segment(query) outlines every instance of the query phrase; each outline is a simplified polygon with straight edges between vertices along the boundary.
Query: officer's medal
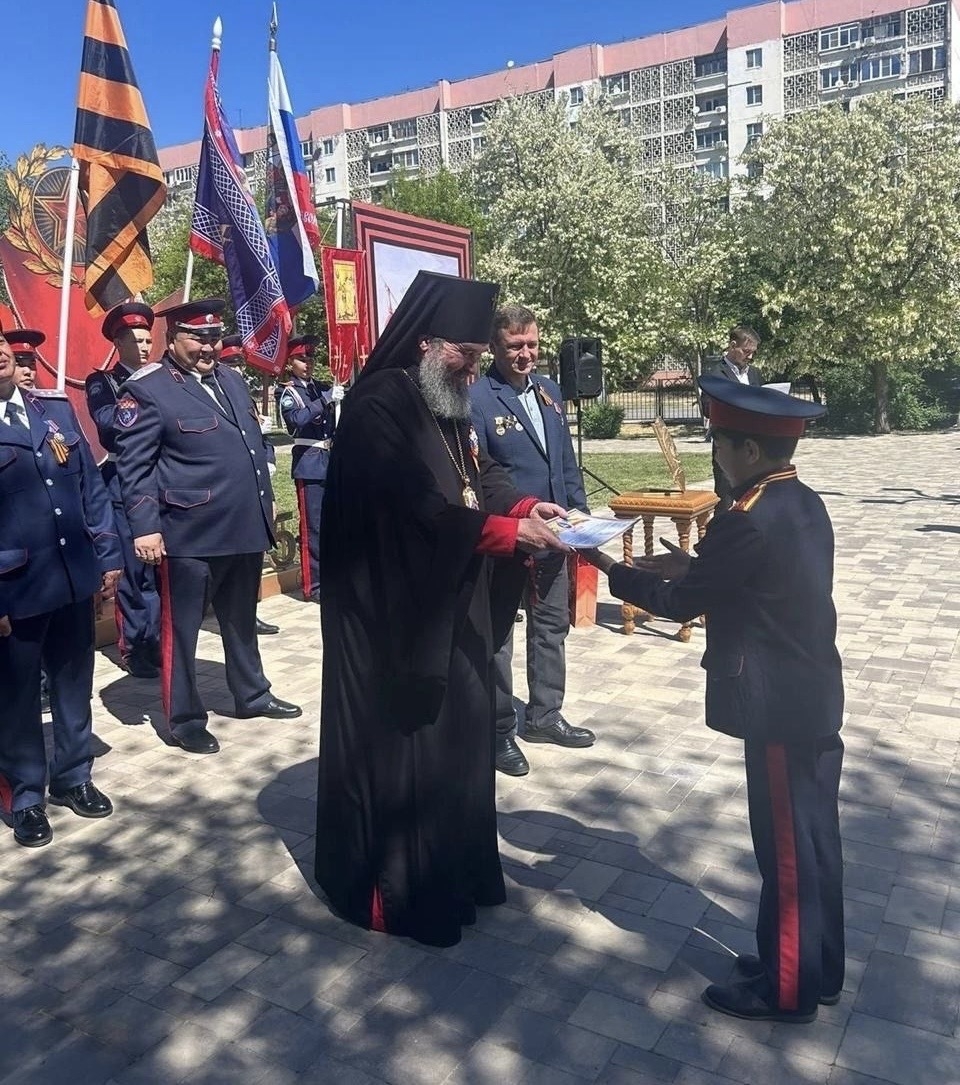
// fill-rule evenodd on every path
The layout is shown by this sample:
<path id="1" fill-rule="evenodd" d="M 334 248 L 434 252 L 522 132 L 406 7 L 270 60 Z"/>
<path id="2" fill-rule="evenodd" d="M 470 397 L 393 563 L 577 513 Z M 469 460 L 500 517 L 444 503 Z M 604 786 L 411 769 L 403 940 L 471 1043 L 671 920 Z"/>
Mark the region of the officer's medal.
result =
<path id="1" fill-rule="evenodd" d="M 58 464 L 63 465 L 67 463 L 70 452 L 70 448 L 55 422 L 48 420 L 47 424 L 49 432 L 47 438 L 47 442 Z"/>

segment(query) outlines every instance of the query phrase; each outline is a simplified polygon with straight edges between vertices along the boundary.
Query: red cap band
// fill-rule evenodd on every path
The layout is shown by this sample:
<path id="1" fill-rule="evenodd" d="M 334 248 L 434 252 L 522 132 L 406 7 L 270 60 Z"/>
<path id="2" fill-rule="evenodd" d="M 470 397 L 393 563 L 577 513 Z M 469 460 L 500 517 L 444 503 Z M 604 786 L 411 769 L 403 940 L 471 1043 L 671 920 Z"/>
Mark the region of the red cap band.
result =
<path id="1" fill-rule="evenodd" d="M 308 356 L 308 352 L 312 349 L 306 344 L 298 344 L 289 349 L 287 360 Z"/>
<path id="2" fill-rule="evenodd" d="M 712 428 L 733 430 L 741 433 L 765 436 L 802 437 L 805 429 L 805 419 L 796 417 L 788 417 L 759 413 L 732 406 L 711 398 L 709 405 L 709 417 Z"/>
<path id="3" fill-rule="evenodd" d="M 151 323 L 145 316 L 139 313 L 127 313 L 115 318 L 113 322 L 113 330 L 115 335 L 121 327 L 151 329 Z"/>
<path id="4" fill-rule="evenodd" d="M 240 347 L 231 345 L 222 348 L 220 356 L 221 360 L 244 356 L 244 350 Z"/>

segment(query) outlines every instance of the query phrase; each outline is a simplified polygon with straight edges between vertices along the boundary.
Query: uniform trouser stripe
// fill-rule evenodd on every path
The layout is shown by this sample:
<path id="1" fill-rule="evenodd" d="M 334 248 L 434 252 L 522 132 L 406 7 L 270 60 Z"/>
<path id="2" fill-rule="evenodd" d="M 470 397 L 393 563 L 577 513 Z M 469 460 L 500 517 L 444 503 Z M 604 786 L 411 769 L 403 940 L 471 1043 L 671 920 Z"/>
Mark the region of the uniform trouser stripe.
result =
<path id="1" fill-rule="evenodd" d="M 297 494 L 299 519 L 299 538 L 302 586 L 304 595 L 308 597 L 312 595 L 315 586 L 312 577 L 309 543 L 310 533 L 309 515 L 305 482 L 298 478 L 295 482 Z"/>
<path id="2" fill-rule="evenodd" d="M 173 620 L 168 566 L 165 557 L 155 571 L 160 592 L 160 636 L 161 658 L 161 699 L 167 728 L 169 729 L 172 695 L 173 667 Z"/>
<path id="3" fill-rule="evenodd" d="M 778 940 L 778 1005 L 781 1010 L 796 1010 L 799 1004 L 800 968 L 800 926 L 797 849 L 794 827 L 790 781 L 785 747 L 779 744 L 767 746 L 767 762 L 777 876 Z"/>

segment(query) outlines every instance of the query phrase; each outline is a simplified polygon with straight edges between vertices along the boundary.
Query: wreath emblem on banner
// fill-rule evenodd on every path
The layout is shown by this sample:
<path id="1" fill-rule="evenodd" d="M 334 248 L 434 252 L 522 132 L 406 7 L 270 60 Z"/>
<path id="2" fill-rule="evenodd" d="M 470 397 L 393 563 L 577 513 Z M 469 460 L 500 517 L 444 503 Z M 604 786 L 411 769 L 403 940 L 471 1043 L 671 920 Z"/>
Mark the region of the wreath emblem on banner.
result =
<path id="1" fill-rule="evenodd" d="M 4 179 L 13 201 L 9 209 L 9 225 L 4 235 L 13 247 L 28 254 L 22 265 L 34 274 L 45 276 L 48 283 L 56 288 L 60 286 L 63 272 L 62 239 L 66 216 L 66 185 L 69 181 L 69 169 L 47 170 L 48 163 L 62 158 L 69 153 L 65 148 L 37 144 L 29 154 L 19 156 L 12 168 L 6 171 Z M 78 226 L 76 243 L 83 244 L 81 220 L 78 207 Z M 82 279 L 72 273 L 72 282 L 82 286 Z M 57 212 L 62 208 L 62 218 Z"/>

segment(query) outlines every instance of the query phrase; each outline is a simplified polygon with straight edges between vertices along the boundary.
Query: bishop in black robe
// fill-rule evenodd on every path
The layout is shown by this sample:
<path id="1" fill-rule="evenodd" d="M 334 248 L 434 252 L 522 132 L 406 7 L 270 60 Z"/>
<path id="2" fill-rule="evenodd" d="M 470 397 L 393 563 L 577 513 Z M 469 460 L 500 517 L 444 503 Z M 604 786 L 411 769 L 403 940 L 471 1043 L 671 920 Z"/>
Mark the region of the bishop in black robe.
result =
<path id="1" fill-rule="evenodd" d="M 467 420 L 437 417 L 427 405 L 417 382 L 415 328 L 458 342 L 486 342 L 430 304 L 435 292 L 446 292 L 445 276 L 420 274 L 385 331 L 364 372 L 346 398 L 330 462 L 320 535 L 321 615 L 324 647 L 319 771 L 316 876 L 335 911 L 356 924 L 440 946 L 458 943 L 462 925 L 475 921 L 475 908 L 505 901 L 496 826 L 492 660 L 515 614 L 524 568 L 515 557 L 518 518 L 528 516 L 537 501 L 517 493 L 505 472 L 481 452 Z M 491 555 L 503 557 L 500 586 L 491 592 Z M 479 508 L 467 507 L 457 449 Z M 391 338 L 391 331 L 414 307 L 414 322 Z M 481 311 L 487 332 L 497 295 Z"/>

